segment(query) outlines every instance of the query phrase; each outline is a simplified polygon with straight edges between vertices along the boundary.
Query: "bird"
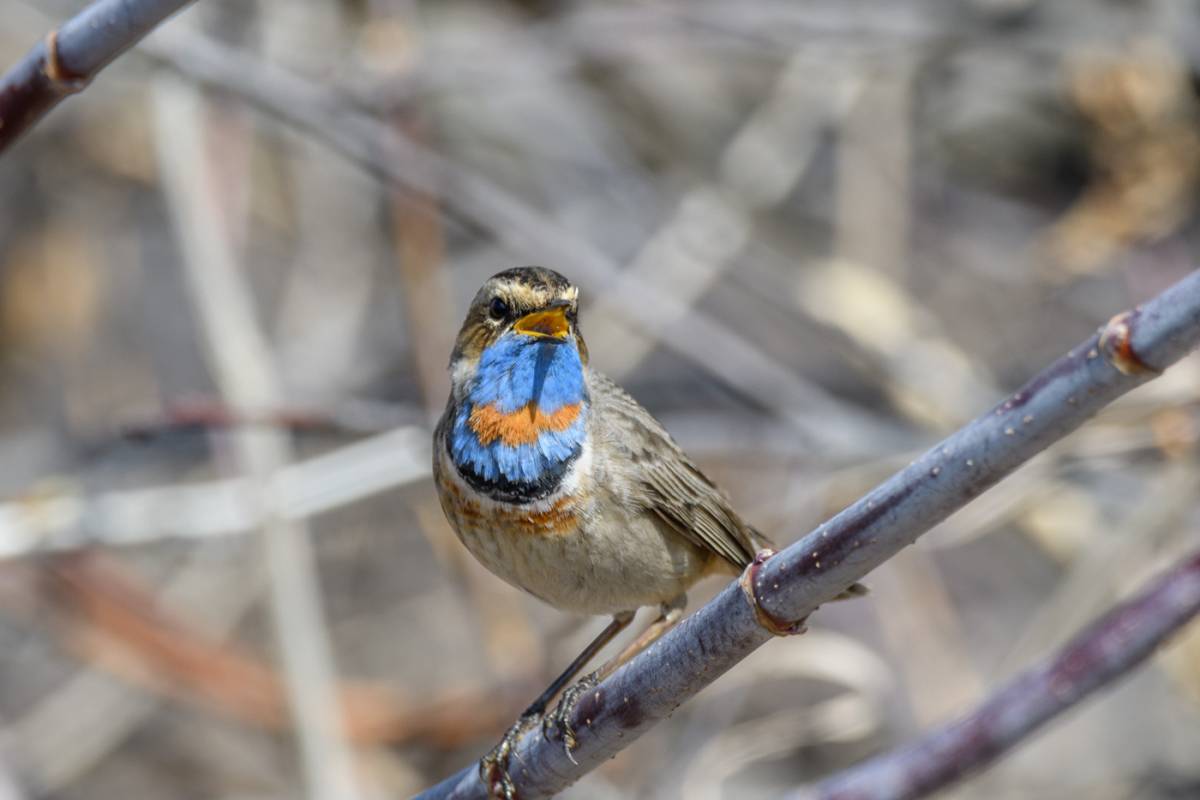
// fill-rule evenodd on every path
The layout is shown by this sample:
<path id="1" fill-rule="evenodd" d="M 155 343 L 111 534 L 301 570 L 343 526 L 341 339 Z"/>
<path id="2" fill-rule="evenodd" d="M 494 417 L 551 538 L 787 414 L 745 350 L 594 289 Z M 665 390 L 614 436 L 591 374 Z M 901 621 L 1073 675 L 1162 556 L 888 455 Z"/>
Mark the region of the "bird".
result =
<path id="1" fill-rule="evenodd" d="M 492 796 L 513 800 L 516 793 L 507 766 L 518 738 L 540 719 L 546 736 L 561 735 L 569 757 L 577 741 L 568 721 L 576 699 L 598 680 L 651 643 L 682 618 L 688 589 L 704 576 L 740 574 L 771 541 L 737 514 L 726 496 L 681 449 L 663 426 L 619 385 L 589 365 L 589 353 L 579 326 L 579 288 L 558 272 L 544 267 L 526 266 L 501 271 L 484 282 L 469 307 L 449 361 L 451 392 L 433 438 L 433 475 L 443 512 L 460 541 L 477 560 L 502 580 L 562 611 L 612 617 L 608 626 L 528 708 L 480 763 L 480 777 Z M 613 660 L 575 685 L 566 687 L 601 649 L 630 624 L 638 608 L 658 606 L 660 616 Z M 551 716 L 545 710 L 561 690 L 564 694 Z M 842 596 L 856 596 L 865 590 L 855 583 Z"/>

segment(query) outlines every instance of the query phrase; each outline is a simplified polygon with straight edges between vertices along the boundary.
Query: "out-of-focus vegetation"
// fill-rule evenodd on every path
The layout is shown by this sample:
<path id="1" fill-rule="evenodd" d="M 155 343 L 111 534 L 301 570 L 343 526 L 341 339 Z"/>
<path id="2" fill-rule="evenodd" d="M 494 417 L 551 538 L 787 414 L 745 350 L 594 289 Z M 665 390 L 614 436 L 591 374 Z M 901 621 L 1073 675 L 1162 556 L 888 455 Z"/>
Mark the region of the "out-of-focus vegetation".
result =
<path id="1" fill-rule="evenodd" d="M 241 474 L 256 463 L 239 435 L 274 430 L 274 462 L 292 461 L 276 498 L 315 550 L 325 621 L 310 634 L 331 641 L 358 779 L 372 797 L 403 797 L 484 753 L 516 713 L 603 623 L 564 617 L 498 582 L 470 559 L 444 523 L 427 475 L 428 431 L 446 396 L 445 362 L 466 303 L 486 276 L 512 265 L 542 262 L 578 279 L 571 263 L 547 263 L 537 244 L 501 246 L 490 225 L 434 193 L 409 193 L 226 90 L 196 86 L 162 61 L 132 52 L 0 158 L 0 766 L 30 798 L 291 798 L 303 792 L 268 590 L 261 507 Z M 570 237 L 609 256 L 625 280 L 680 301 L 671 308 L 581 279 L 591 364 L 619 378 L 729 492 L 746 516 L 782 543 L 801 535 L 1110 318 L 1198 266 L 1200 10 L 1168 0 L 897 0 L 893 2 L 419 2 L 415 0 L 202 0 L 169 31 L 288 68 L 492 185 Z M 772 643 L 568 794 L 573 797 L 766 797 L 827 774 L 963 711 L 1197 539 L 1200 368 L 1193 357 L 1027 467 L 870 577 L 871 597 L 821 610 L 807 636 Z M 1193 628 L 1147 668 L 952 796 L 966 798 L 1180 798 L 1200 795 L 1200 632 Z M 0 0 L 0 51 L 8 64 L 81 4 Z M 717 341 L 734 339 L 762 357 L 752 364 L 722 362 Z M 690 599 L 696 607 L 719 585 L 705 584 Z"/>

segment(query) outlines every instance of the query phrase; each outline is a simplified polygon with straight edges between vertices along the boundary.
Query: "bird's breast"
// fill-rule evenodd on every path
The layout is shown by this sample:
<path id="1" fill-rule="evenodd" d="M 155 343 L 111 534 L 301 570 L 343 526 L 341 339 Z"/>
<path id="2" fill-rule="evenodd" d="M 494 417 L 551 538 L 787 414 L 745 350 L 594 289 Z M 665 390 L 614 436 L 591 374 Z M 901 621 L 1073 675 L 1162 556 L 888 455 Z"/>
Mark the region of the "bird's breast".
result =
<path id="1" fill-rule="evenodd" d="M 707 569 L 708 558 L 684 538 L 666 533 L 652 516 L 615 504 L 612 494 L 596 483 L 601 478 L 592 471 L 593 455 L 589 443 L 553 495 L 530 503 L 508 503 L 477 491 L 457 473 L 446 449 L 441 447 L 435 477 L 443 510 L 457 536 L 477 560 L 498 577 L 557 608 L 587 614 L 608 614 L 666 601 L 682 592 Z"/>
<path id="2" fill-rule="evenodd" d="M 564 536 L 576 531 L 586 505 L 585 498 L 581 492 L 559 492 L 554 496 L 541 501 L 521 504 L 498 501 L 450 475 L 439 474 L 439 491 L 444 509 L 452 524 L 464 539 L 474 539 L 481 536 L 500 536 L 519 539 Z"/>
<path id="3" fill-rule="evenodd" d="M 473 405 L 467 417 L 467 424 L 480 446 L 485 447 L 498 443 L 511 448 L 540 446 L 542 436 L 566 433 L 580 418 L 583 408 L 583 401 L 562 405 L 550 412 L 544 411 L 539 404 L 531 403 L 510 413 L 504 413 L 497 404 Z"/>
<path id="4" fill-rule="evenodd" d="M 445 444 L 454 468 L 460 477 L 475 490 L 494 499 L 520 504 L 543 500 L 556 492 L 585 449 L 588 433 L 586 421 L 588 405 L 585 397 L 573 402 L 547 406 L 533 401 L 510 411 L 498 402 L 484 403 L 468 400 L 451 410 Z"/>

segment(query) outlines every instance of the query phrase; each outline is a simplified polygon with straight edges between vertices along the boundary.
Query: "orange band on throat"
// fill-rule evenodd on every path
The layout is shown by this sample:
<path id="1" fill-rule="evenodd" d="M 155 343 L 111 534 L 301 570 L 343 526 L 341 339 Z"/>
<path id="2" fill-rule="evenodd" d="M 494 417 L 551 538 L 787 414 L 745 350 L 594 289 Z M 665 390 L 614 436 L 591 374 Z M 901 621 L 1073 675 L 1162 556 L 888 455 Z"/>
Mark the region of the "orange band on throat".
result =
<path id="1" fill-rule="evenodd" d="M 476 406 L 470 414 L 469 425 L 482 445 L 487 446 L 498 439 L 509 447 L 535 443 L 543 431 L 561 432 L 575 422 L 581 411 L 582 403 L 577 403 L 563 406 L 551 414 L 544 414 L 536 404 L 532 403 L 509 414 L 502 414 L 494 405 Z"/>

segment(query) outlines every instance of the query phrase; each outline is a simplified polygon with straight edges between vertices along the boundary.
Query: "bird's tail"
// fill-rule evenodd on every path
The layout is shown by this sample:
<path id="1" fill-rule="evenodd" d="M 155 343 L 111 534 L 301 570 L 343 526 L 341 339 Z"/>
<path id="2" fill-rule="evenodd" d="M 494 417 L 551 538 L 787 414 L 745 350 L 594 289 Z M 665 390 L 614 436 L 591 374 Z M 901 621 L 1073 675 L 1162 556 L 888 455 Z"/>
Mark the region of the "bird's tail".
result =
<path id="1" fill-rule="evenodd" d="M 856 582 L 843 591 L 833 599 L 836 601 L 848 600 L 865 596 L 870 593 L 869 588 L 864 584 Z"/>

